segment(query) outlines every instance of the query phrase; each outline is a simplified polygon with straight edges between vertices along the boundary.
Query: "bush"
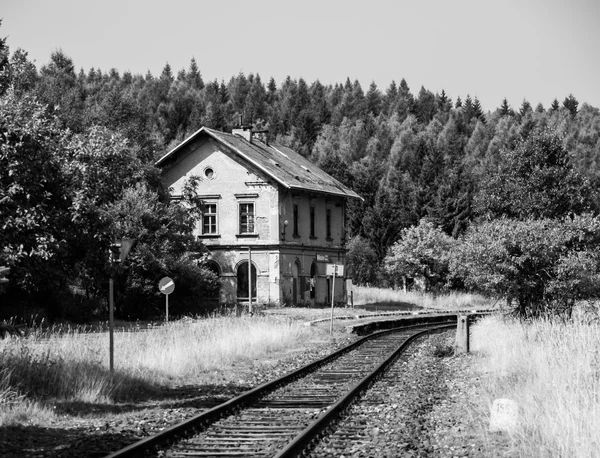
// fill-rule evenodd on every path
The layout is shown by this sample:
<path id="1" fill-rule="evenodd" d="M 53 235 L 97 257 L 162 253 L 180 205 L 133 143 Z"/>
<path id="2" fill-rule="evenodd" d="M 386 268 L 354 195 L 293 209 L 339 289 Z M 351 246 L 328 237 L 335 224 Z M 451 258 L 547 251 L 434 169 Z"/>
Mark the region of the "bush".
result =
<path id="1" fill-rule="evenodd" d="M 446 281 L 448 273 L 448 265 L 449 257 L 454 240 L 428 220 L 423 219 L 415 226 L 402 230 L 401 239 L 392 246 L 389 253 L 384 260 L 384 269 L 391 278 L 394 284 L 398 285 L 401 279 L 411 278 L 416 279 L 423 279 L 425 284 L 425 290 L 442 287 Z"/>
<path id="2" fill-rule="evenodd" d="M 509 304 L 519 316 L 561 315 L 570 317 L 575 301 L 600 297 L 600 259 L 598 252 L 600 241 L 600 217 L 583 215 L 561 220 L 548 219 L 519 221 L 506 218 L 472 225 L 460 243 L 455 246 L 450 264 L 452 275 L 460 277 L 468 288 L 499 297 L 506 297 Z"/>

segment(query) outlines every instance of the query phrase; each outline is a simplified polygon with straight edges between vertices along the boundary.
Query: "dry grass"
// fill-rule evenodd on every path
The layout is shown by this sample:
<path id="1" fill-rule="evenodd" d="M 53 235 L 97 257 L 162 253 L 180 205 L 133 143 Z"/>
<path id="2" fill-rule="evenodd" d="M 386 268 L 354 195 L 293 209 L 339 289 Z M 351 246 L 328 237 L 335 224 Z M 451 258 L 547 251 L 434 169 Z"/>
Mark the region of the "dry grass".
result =
<path id="1" fill-rule="evenodd" d="M 479 295 L 454 292 L 436 295 L 425 293 L 411 291 L 403 292 L 403 290 L 397 289 L 366 287 L 362 287 L 354 286 L 354 301 L 355 305 L 397 303 L 409 304 L 424 308 L 430 309 L 451 310 L 481 308 L 485 308 L 494 306 L 494 302 Z"/>
<path id="2" fill-rule="evenodd" d="M 515 457 L 598 457 L 600 453 L 600 324 L 566 323 L 547 321 L 526 323 L 494 317 L 484 319 L 472 328 L 472 349 L 479 355 L 478 364 L 482 372 L 482 381 L 485 398 L 480 400 L 482 410 L 488 410 L 495 398 L 508 398 L 517 401 L 520 407 L 519 427 L 511 435 Z"/>
<path id="3" fill-rule="evenodd" d="M 54 333 L 34 332 L 29 337 L 0 340 L 0 401 L 0 425 L 28 422 L 52 414 L 52 403 L 64 402 L 109 403 L 125 398 L 141 390 L 150 390 L 169 384 L 209 383 L 223 377 L 224 372 L 233 371 L 236 364 L 267 357 L 273 353 L 287 348 L 300 349 L 307 343 L 328 338 L 323 331 L 285 317 L 269 316 L 245 317 L 226 317 L 175 322 L 150 331 L 120 331 L 115 333 L 115 373 L 112 379 L 108 366 L 109 356 L 108 334 L 104 332 L 88 333 L 78 329 L 62 330 Z"/>

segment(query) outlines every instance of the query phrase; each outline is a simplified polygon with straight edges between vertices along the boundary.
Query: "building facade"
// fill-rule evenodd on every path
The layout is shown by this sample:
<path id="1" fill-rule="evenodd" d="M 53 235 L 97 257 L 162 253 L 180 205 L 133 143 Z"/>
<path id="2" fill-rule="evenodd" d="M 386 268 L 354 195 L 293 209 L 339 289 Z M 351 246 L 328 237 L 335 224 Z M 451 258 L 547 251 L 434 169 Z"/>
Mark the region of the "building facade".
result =
<path id="1" fill-rule="evenodd" d="M 203 127 L 160 159 L 155 165 L 161 168 L 164 184 L 169 187 L 173 198 L 180 196 L 186 181 L 193 176 L 199 177 L 198 192 L 204 204 L 203 216 L 196 229 L 196 234 L 211 252 L 210 266 L 219 275 L 222 285 L 219 302 L 230 303 L 248 301 L 250 289 L 253 301 L 261 303 L 294 305 L 327 303 L 331 302 L 332 277 L 327 275 L 327 263 L 345 267 L 345 215 L 347 200 L 359 196 L 291 149 L 263 141 L 250 129 L 237 129 L 230 134 Z M 343 274 L 335 279 L 334 293 L 336 302 L 346 300 Z"/>

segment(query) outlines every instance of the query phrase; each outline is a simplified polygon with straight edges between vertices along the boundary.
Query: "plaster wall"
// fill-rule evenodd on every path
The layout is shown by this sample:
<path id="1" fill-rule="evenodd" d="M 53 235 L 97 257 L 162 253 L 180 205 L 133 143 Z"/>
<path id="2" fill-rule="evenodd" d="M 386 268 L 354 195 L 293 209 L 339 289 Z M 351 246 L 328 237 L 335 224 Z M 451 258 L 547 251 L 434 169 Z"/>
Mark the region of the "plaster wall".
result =
<path id="1" fill-rule="evenodd" d="M 223 150 L 214 140 L 205 138 L 201 141 L 192 142 L 176 163 L 164 172 L 163 177 L 164 183 L 172 189 L 172 196 L 181 195 L 185 181 L 195 175 L 201 178 L 197 192 L 202 196 L 204 203 L 217 204 L 217 234 L 203 235 L 200 221 L 196 229 L 196 235 L 213 245 L 248 245 L 248 243 L 269 244 L 278 243 L 278 194 L 276 185 L 272 183 L 259 171 L 254 169 L 251 164 L 245 164 L 242 159 L 234 158 L 232 154 Z M 239 207 L 240 203 L 255 203 L 255 235 L 240 234 L 239 225 Z M 212 178 L 207 177 L 206 172 L 210 168 L 213 172 Z"/>

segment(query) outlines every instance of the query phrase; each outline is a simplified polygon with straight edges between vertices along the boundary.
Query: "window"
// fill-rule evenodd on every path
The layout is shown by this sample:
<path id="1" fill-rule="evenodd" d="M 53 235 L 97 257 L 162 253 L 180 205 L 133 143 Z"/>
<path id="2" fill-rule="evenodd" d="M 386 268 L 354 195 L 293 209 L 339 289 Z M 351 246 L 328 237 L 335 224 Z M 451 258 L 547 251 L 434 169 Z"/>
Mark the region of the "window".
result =
<path id="1" fill-rule="evenodd" d="M 315 238 L 315 208 L 316 207 L 312 206 L 310 208 L 310 236 L 311 238 Z"/>
<path id="2" fill-rule="evenodd" d="M 206 179 L 212 179 L 215 177 L 215 173 L 214 169 L 210 166 L 209 166 L 204 169 L 204 175 Z"/>
<path id="3" fill-rule="evenodd" d="M 217 204 L 215 203 L 204 204 L 204 210 L 202 218 L 202 234 L 218 234 L 217 225 Z"/>
<path id="4" fill-rule="evenodd" d="M 331 234 L 331 209 L 327 209 L 326 212 L 326 239 L 330 240 L 332 239 Z"/>
<path id="5" fill-rule="evenodd" d="M 246 234 L 255 232 L 254 218 L 254 203 L 239 203 L 239 210 L 240 234 Z"/>
<path id="6" fill-rule="evenodd" d="M 299 236 L 298 223 L 298 205 L 294 203 L 293 208 L 293 236 Z"/>

